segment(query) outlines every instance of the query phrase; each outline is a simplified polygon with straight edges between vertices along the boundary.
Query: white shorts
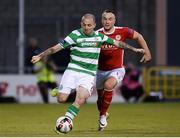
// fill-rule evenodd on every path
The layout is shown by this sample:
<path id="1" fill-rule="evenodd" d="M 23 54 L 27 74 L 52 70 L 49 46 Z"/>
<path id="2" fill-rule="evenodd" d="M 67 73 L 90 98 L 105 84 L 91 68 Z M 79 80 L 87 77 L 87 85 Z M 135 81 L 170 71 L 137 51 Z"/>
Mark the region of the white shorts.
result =
<path id="1" fill-rule="evenodd" d="M 124 77 L 125 73 L 125 69 L 123 68 L 120 68 L 112 70 L 108 71 L 104 71 L 100 70 L 97 71 L 96 80 L 96 88 L 99 89 L 103 89 L 104 85 L 104 83 L 109 77 L 113 77 L 116 78 L 116 79 L 118 83 L 122 81 Z"/>
<path id="2" fill-rule="evenodd" d="M 91 75 L 80 72 L 78 72 L 71 70 L 66 70 L 63 75 L 59 86 L 58 89 L 59 93 L 61 93 L 70 94 L 73 89 L 77 89 L 80 85 L 81 86 L 85 88 L 89 91 L 90 95 L 91 95 L 95 81 L 95 77 Z"/>

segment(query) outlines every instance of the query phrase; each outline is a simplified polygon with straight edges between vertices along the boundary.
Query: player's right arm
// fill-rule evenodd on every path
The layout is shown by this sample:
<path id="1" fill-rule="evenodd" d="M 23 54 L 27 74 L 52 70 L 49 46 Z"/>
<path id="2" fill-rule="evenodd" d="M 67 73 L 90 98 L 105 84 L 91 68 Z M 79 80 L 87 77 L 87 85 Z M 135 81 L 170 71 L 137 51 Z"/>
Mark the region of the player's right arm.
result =
<path id="1" fill-rule="evenodd" d="M 32 57 L 31 62 L 34 63 L 38 62 L 38 61 L 47 56 L 55 53 L 63 49 L 63 47 L 59 44 L 61 43 L 57 44 L 49 48 L 43 52 L 39 54 Z"/>
<path id="2" fill-rule="evenodd" d="M 75 44 L 77 42 L 73 41 L 77 38 L 77 30 L 72 31 L 69 35 L 67 35 L 65 39 L 59 43 L 49 48 L 43 52 L 37 55 L 32 57 L 31 62 L 34 63 L 35 63 L 42 59 L 42 58 L 55 53 L 61 50 L 71 46 Z"/>

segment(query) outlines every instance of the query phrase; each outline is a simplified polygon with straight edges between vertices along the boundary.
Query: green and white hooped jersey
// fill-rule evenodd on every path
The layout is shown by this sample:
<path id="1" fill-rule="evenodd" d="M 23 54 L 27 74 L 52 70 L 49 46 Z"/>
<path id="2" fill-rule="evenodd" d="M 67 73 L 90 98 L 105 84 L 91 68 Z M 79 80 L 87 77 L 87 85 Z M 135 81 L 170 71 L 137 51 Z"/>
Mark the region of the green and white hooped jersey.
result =
<path id="1" fill-rule="evenodd" d="M 70 62 L 68 65 L 67 69 L 79 72 L 81 72 L 89 74 L 95 76 L 96 74 L 98 62 L 100 51 L 100 49 L 103 43 L 114 44 L 114 40 L 98 32 L 93 32 L 93 34 L 89 36 L 84 34 L 82 28 L 73 31 L 68 35 L 60 45 L 64 48 L 71 46 L 70 50 L 71 50 L 70 56 L 71 58 Z"/>

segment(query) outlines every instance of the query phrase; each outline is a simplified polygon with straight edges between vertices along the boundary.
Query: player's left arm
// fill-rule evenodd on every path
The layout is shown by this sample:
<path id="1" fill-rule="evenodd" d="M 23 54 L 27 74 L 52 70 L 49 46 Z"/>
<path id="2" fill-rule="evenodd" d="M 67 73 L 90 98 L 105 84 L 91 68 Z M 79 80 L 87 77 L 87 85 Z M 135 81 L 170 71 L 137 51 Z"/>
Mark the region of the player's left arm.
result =
<path id="1" fill-rule="evenodd" d="M 100 34 L 103 38 L 103 42 L 102 40 L 103 43 L 108 43 L 114 45 L 119 48 L 124 49 L 132 50 L 133 51 L 139 53 L 144 53 L 144 49 L 140 48 L 136 48 L 124 42 L 120 41 L 118 41 L 109 37 L 105 35 L 100 33 Z"/>
<path id="2" fill-rule="evenodd" d="M 138 42 L 138 43 L 144 50 L 144 54 L 140 61 L 141 62 L 145 63 L 151 60 L 151 55 L 150 51 L 146 42 L 141 34 L 135 31 L 134 30 L 133 38 L 131 39 L 133 39 Z"/>
<path id="3" fill-rule="evenodd" d="M 114 45 L 118 47 L 118 48 L 127 49 L 131 50 L 138 53 L 143 53 L 144 55 L 144 49 L 140 48 L 136 48 L 124 42 L 120 41 L 118 41 L 114 40 Z"/>

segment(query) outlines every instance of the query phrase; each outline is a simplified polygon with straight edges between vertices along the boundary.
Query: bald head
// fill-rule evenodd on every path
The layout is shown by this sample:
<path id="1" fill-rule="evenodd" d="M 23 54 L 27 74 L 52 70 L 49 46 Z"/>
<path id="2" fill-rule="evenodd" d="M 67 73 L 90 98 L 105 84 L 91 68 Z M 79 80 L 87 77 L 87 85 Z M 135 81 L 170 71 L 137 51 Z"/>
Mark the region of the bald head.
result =
<path id="1" fill-rule="evenodd" d="M 86 13 L 88 14 L 83 15 L 81 21 L 83 21 L 85 19 L 92 19 L 95 23 L 95 16 L 92 14 Z"/>
<path id="2" fill-rule="evenodd" d="M 83 32 L 87 35 L 91 35 L 93 32 L 96 25 L 95 20 L 95 16 L 92 14 L 88 14 L 90 13 L 83 15 L 82 19 L 81 20 L 81 26 L 83 30 Z"/>

